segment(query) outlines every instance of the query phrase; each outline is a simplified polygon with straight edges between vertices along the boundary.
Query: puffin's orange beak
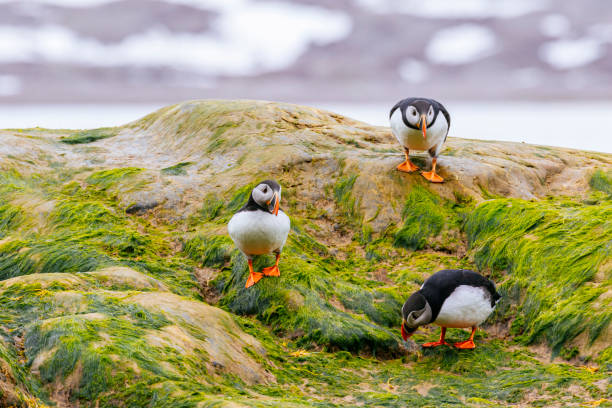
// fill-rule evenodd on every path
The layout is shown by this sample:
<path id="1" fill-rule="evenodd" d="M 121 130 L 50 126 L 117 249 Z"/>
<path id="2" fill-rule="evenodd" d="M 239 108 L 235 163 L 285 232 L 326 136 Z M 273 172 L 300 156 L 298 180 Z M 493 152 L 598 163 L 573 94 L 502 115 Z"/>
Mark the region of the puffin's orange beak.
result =
<path id="1" fill-rule="evenodd" d="M 401 329 L 401 334 L 404 341 L 407 341 L 410 336 L 407 334 L 404 328 L 404 324 L 402 322 Z"/>
<path id="2" fill-rule="evenodd" d="M 424 139 L 426 140 L 426 137 L 427 123 L 425 114 L 422 114 L 421 117 L 421 127 L 423 134 Z"/>
<path id="3" fill-rule="evenodd" d="M 276 217 L 278 215 L 280 200 L 280 196 L 276 192 L 274 196 L 275 202 L 274 210 L 273 212 Z"/>

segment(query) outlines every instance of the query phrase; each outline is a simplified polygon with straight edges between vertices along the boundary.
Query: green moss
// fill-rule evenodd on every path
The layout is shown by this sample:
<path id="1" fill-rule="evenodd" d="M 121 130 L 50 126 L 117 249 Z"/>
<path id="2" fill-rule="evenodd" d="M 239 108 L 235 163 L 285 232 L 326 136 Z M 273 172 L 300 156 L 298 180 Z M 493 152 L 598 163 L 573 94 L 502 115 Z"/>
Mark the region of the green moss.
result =
<path id="1" fill-rule="evenodd" d="M 211 193 L 206 196 L 203 201 L 202 209 L 200 210 L 200 214 L 204 222 L 205 221 L 211 221 L 215 219 L 221 212 L 224 206 L 223 200 L 215 194 Z"/>
<path id="2" fill-rule="evenodd" d="M 128 177 L 141 173 L 144 169 L 140 168 L 130 167 L 120 168 L 108 170 L 99 171 L 92 174 L 86 179 L 87 183 L 97 186 L 103 189 L 107 189 L 114 184 Z"/>
<path id="3" fill-rule="evenodd" d="M 280 264 L 281 278 L 265 278 L 248 290 L 244 287 L 248 274 L 247 262 L 243 255 L 236 250 L 231 257 L 231 269 L 223 269 L 216 280 L 216 285 L 222 296 L 220 303 L 232 312 L 241 315 L 255 315 L 262 321 L 272 326 L 275 332 L 296 338 L 301 346 L 308 347 L 319 345 L 334 349 L 354 351 L 367 351 L 383 355 L 396 354 L 399 350 L 398 337 L 388 328 L 399 325 L 399 300 L 385 293 L 363 288 L 345 281 L 342 276 L 347 270 L 342 262 L 338 263 L 328 257 L 326 248 L 299 228 L 293 230 L 283 251 Z M 269 255 L 255 258 L 254 269 L 258 270 L 273 263 L 275 259 Z M 343 307 L 334 306 L 335 302 L 343 303 Z"/>
<path id="4" fill-rule="evenodd" d="M 172 166 L 168 167 L 161 170 L 161 173 L 165 175 L 187 175 L 185 168 L 190 166 L 194 163 L 190 162 L 182 162 Z"/>
<path id="5" fill-rule="evenodd" d="M 612 171 L 605 172 L 601 170 L 596 170 L 589 181 L 589 184 L 593 189 L 601 191 L 610 195 L 612 195 Z"/>
<path id="6" fill-rule="evenodd" d="M 230 200 L 227 206 L 227 211 L 232 214 L 238 211 L 247 201 L 254 187 L 256 186 L 255 183 L 252 183 L 238 188 Z"/>
<path id="7" fill-rule="evenodd" d="M 84 144 L 107 138 L 112 137 L 118 134 L 119 130 L 116 128 L 97 128 L 99 129 L 85 130 L 79 131 L 67 137 L 61 138 L 60 141 L 67 144 Z"/>
<path id="8" fill-rule="evenodd" d="M 410 193 L 404 207 L 402 214 L 404 224 L 396 233 L 394 239 L 394 245 L 415 250 L 424 248 L 427 244 L 428 238 L 439 234 L 444 226 L 447 213 L 441 208 L 443 204 L 442 199 L 436 196 L 426 189 L 420 186 L 415 186 Z"/>
<path id="9" fill-rule="evenodd" d="M 23 219 L 23 212 L 18 208 L 10 204 L 0 204 L 0 238 L 4 237 L 10 232 L 16 228 L 22 223 Z"/>
<path id="10" fill-rule="evenodd" d="M 501 288 L 503 297 L 497 314 L 511 313 L 510 302 L 518 303 L 518 315 L 512 329 L 516 334 L 521 333 L 518 339 L 528 344 L 543 339 L 558 353 L 566 343 L 586 330 L 593 342 L 610 322 L 612 315 L 606 301 L 601 307 L 594 307 L 600 295 L 606 291 L 605 285 L 594 285 L 590 283 L 605 260 L 610 258 L 612 235 L 612 206 L 606 203 L 596 206 L 581 206 L 572 202 L 529 202 L 512 199 L 501 199 L 487 202 L 479 206 L 467 219 L 466 230 L 471 245 L 474 249 L 474 259 L 479 267 L 507 271 L 508 276 Z"/>
<path id="11" fill-rule="evenodd" d="M 361 217 L 359 210 L 359 204 L 356 198 L 351 193 L 357 177 L 356 173 L 339 179 L 334 186 L 333 192 L 338 207 L 342 216 L 346 218 L 350 222 L 356 223 Z"/>
<path id="12" fill-rule="evenodd" d="M 211 153 L 217 150 L 224 145 L 227 141 L 223 138 L 223 134 L 229 129 L 238 126 L 238 123 L 229 122 L 221 125 L 215 128 L 213 133 L 210 137 L 210 141 L 206 148 L 207 153 Z"/>
<path id="13" fill-rule="evenodd" d="M 190 239 L 185 245 L 184 251 L 189 257 L 205 266 L 212 267 L 218 267 L 222 266 L 229 261 L 232 249 L 233 249 L 233 244 L 230 238 L 225 236 L 221 236 L 209 237 L 201 235 L 198 235 Z"/>

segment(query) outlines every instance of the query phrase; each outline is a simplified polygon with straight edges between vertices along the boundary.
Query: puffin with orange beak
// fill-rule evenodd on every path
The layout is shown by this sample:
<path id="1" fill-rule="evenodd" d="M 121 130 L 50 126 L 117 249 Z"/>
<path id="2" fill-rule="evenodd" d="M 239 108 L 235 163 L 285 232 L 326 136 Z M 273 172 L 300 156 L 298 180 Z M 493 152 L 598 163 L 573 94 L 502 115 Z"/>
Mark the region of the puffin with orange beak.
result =
<path id="1" fill-rule="evenodd" d="M 265 180 L 256 186 L 252 191 L 248 201 L 230 220 L 228 224 L 228 233 L 236 245 L 247 257 L 250 275 L 244 287 L 249 288 L 259 281 L 264 276 L 281 276 L 278 266 L 281 252 L 287 238 L 290 228 L 290 218 L 279 208 L 281 196 L 281 187 L 275 180 Z M 275 253 L 276 261 L 274 266 L 263 268 L 262 272 L 254 272 L 253 267 L 253 256 L 264 254 Z"/>
<path id="2" fill-rule="evenodd" d="M 460 349 L 475 349 L 474 336 L 478 325 L 485 321 L 492 312 L 501 297 L 492 281 L 474 271 L 461 269 L 440 270 L 426 279 L 420 290 L 412 294 L 402 307 L 402 318 L 401 335 L 405 341 L 414 334 L 418 327 L 433 323 L 442 327 L 439 341 L 422 344 L 426 348 L 444 345 L 451 346 L 445 340 L 446 328 L 471 328 L 472 332 L 468 340 L 456 343 L 453 346 Z"/>
<path id="3" fill-rule="evenodd" d="M 404 149 L 405 161 L 396 167 L 399 171 L 412 172 L 420 169 L 411 162 L 409 156 L 409 150 L 426 150 L 432 158 L 432 171 L 420 173 L 431 182 L 442 183 L 443 179 L 436 172 L 437 157 L 447 137 L 450 125 L 450 115 L 442 104 L 435 100 L 424 98 L 407 98 L 397 103 L 390 111 L 390 124 L 392 132 Z"/>

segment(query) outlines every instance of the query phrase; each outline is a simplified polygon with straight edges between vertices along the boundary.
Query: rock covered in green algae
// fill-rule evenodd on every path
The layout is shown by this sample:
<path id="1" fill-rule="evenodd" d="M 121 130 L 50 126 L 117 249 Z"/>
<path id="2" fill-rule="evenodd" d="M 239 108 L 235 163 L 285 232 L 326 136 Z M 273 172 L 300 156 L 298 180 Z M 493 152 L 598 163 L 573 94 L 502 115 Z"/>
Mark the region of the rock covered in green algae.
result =
<path id="1" fill-rule="evenodd" d="M 440 160 L 444 185 L 428 185 L 418 174 L 406 175 L 393 170 L 403 157 L 389 131 L 314 108 L 254 101 L 193 101 L 165 108 L 123 127 L 90 131 L 0 130 L 0 327 L 1 399 L 20 405 L 153 407 L 172 406 L 497 406 L 520 405 L 561 406 L 596 401 L 606 395 L 612 353 L 609 340 L 610 236 L 610 155 L 509 143 L 472 141 L 450 138 Z M 479 268 L 497 281 L 505 297 L 474 352 L 462 353 L 449 349 L 406 353 L 399 335 L 399 306 L 430 274 L 445 267 Z M 225 223 L 245 202 L 254 183 L 273 174 L 283 186 L 283 205 L 294 225 L 280 263 L 281 278 L 267 278 L 245 291 L 246 263 L 226 235 Z M 438 336 L 434 329 L 415 334 L 418 343 Z M 449 329 L 451 341 L 461 340 L 468 334 Z M 272 259 L 261 256 L 255 267 L 265 267 Z M 429 165 L 423 154 L 414 160 L 423 167 Z M 551 364 L 551 351 L 560 356 Z"/>

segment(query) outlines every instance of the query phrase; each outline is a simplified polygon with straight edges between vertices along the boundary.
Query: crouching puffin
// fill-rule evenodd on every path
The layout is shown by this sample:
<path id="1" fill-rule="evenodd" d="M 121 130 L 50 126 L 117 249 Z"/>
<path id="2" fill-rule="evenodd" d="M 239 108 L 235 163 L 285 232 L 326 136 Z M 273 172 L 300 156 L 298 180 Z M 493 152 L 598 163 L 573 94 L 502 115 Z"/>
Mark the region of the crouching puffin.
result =
<path id="1" fill-rule="evenodd" d="M 411 295 L 402 308 L 402 319 L 401 334 L 405 341 L 421 326 L 433 323 L 441 326 L 441 333 L 439 341 L 422 344 L 422 347 L 434 347 L 442 345 L 449 345 L 444 339 L 447 328 L 473 328 L 469 340 L 453 344 L 460 349 L 471 349 L 476 348 L 473 340 L 477 326 L 484 321 L 493 311 L 500 297 L 492 281 L 473 271 L 458 269 L 438 271 L 425 281 L 420 290 Z"/>
<path id="2" fill-rule="evenodd" d="M 392 132 L 404 149 L 405 161 L 396 167 L 399 171 L 412 172 L 420 169 L 409 160 L 409 150 L 427 150 L 432 159 L 432 171 L 420 173 L 431 182 L 443 183 L 443 178 L 436 174 L 437 157 L 447 137 L 450 125 L 450 115 L 442 104 L 435 100 L 424 98 L 407 98 L 398 102 L 390 111 L 390 124 Z"/>
<path id="3" fill-rule="evenodd" d="M 274 180 L 265 180 L 256 186 L 252 191 L 248 201 L 230 220 L 228 224 L 228 232 L 236 246 L 247 256 L 250 274 L 245 286 L 247 289 L 256 283 L 264 276 L 281 276 L 278 266 L 281 252 L 287 238 L 290 228 L 290 219 L 279 207 L 281 196 L 281 186 Z M 253 272 L 253 256 L 266 254 L 275 253 L 276 261 L 274 266 L 264 268 L 261 272 Z"/>

